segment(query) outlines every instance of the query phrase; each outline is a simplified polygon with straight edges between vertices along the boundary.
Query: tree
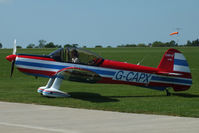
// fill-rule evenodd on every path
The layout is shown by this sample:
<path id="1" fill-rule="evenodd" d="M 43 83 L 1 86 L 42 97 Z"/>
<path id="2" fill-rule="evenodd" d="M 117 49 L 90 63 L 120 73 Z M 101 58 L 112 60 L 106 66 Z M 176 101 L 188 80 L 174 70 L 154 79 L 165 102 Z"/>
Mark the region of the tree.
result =
<path id="1" fill-rule="evenodd" d="M 170 44 L 169 47 L 174 47 L 178 45 L 174 40 L 172 40 L 168 43 Z"/>
<path id="2" fill-rule="evenodd" d="M 45 48 L 56 48 L 56 47 L 53 42 L 49 42 L 49 43 L 45 45 Z"/>
<path id="3" fill-rule="evenodd" d="M 138 45 L 134 44 L 125 44 L 127 45 L 121 44 L 123 45 L 119 45 L 116 47 L 136 47 Z"/>
<path id="4" fill-rule="evenodd" d="M 125 47 L 136 47 L 136 44 L 126 44 Z"/>
<path id="5" fill-rule="evenodd" d="M 0 44 L 0 48 L 4 47 L 3 46 L 1 42 Z"/>
<path id="6" fill-rule="evenodd" d="M 68 47 L 72 47 L 73 46 L 69 44 L 65 44 L 64 47 L 64 48 Z"/>
<path id="7" fill-rule="evenodd" d="M 31 43 L 32 44 L 30 44 L 25 48 L 35 48 L 35 44 Z"/>
<path id="8" fill-rule="evenodd" d="M 192 46 L 199 46 L 199 39 L 195 39 L 197 40 L 192 41 Z"/>
<path id="9" fill-rule="evenodd" d="M 189 46 L 193 45 L 192 44 L 190 40 L 188 40 L 186 45 Z"/>
<path id="10" fill-rule="evenodd" d="M 197 40 L 193 40 L 192 43 L 189 39 L 187 42 L 188 43 L 184 45 L 189 46 L 199 46 L 199 39 L 195 39 Z"/>
<path id="11" fill-rule="evenodd" d="M 143 43 L 141 43 L 136 46 L 140 47 L 145 47 L 147 46 Z"/>
<path id="12" fill-rule="evenodd" d="M 156 41 L 152 43 L 152 47 L 164 47 L 163 43 L 160 41 Z"/>
<path id="13" fill-rule="evenodd" d="M 46 43 L 46 41 L 44 40 L 39 40 L 39 48 L 44 48 Z"/>
<path id="14" fill-rule="evenodd" d="M 58 48 L 62 48 L 62 45 L 57 45 L 59 44 L 55 45 L 57 49 Z"/>
<path id="15" fill-rule="evenodd" d="M 17 49 L 21 49 L 22 47 L 23 46 L 18 46 L 20 45 L 16 46 Z"/>
<path id="16" fill-rule="evenodd" d="M 96 45 L 95 48 L 102 48 L 102 46 L 100 45 Z"/>
<path id="17" fill-rule="evenodd" d="M 125 47 L 125 45 L 124 44 L 116 46 L 119 48 L 120 47 Z"/>
<path id="18" fill-rule="evenodd" d="M 72 48 L 73 47 L 77 48 L 78 46 L 78 44 L 72 44 Z"/>

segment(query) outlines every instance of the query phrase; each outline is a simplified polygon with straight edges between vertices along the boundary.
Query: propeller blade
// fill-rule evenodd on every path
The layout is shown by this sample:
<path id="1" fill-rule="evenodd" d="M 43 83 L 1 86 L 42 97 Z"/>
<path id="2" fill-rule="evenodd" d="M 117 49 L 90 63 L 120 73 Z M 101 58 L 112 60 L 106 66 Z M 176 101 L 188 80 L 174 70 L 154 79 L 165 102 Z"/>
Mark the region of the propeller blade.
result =
<path id="1" fill-rule="evenodd" d="M 16 53 L 16 38 L 14 41 L 13 51 L 13 55 L 17 54 Z"/>
<path id="2" fill-rule="evenodd" d="M 15 60 L 13 60 L 12 63 L 10 76 L 12 78 L 13 73 L 15 64 Z"/>

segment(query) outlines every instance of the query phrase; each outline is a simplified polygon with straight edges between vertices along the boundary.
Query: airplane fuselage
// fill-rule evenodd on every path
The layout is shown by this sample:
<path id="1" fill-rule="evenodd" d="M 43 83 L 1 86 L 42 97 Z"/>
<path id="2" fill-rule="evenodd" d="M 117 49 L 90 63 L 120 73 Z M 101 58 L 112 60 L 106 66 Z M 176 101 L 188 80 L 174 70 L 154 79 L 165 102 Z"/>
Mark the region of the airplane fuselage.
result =
<path id="1" fill-rule="evenodd" d="M 98 66 L 92 66 L 80 64 L 63 62 L 58 62 L 51 58 L 47 56 L 40 56 L 24 54 L 17 54 L 16 57 L 15 63 L 18 70 L 26 74 L 35 76 L 40 77 L 55 78 L 56 74 L 61 71 L 67 69 L 70 74 L 74 77 L 74 73 L 69 71 L 69 70 L 73 69 L 73 71 L 78 71 L 78 75 L 85 75 L 86 72 L 90 72 L 91 74 L 87 74 L 88 82 L 91 81 L 90 83 L 97 83 L 120 84 L 126 84 L 144 87 L 159 90 L 163 90 L 168 87 L 172 87 L 177 89 L 182 88 L 179 90 L 185 90 L 189 88 L 192 84 L 192 80 L 190 76 L 185 74 L 185 78 L 178 75 L 172 76 L 161 74 L 159 69 L 157 68 L 150 67 L 132 64 L 121 62 L 109 60 L 105 60 Z M 70 78 L 74 81 L 80 81 L 76 75 L 77 78 Z M 101 77 L 92 81 L 96 76 Z M 82 81 L 87 83 L 87 79 Z M 67 78 L 69 80 L 71 79 Z"/>

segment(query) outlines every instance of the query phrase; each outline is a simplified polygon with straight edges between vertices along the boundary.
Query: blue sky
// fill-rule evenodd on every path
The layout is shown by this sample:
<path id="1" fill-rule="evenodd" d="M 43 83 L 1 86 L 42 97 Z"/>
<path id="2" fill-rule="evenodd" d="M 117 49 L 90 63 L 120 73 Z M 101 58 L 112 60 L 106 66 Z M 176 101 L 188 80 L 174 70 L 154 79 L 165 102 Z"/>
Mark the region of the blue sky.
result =
<path id="1" fill-rule="evenodd" d="M 176 40 L 175 36 L 169 36 L 169 33 L 176 31 L 176 28 L 180 28 L 179 40 L 179 44 L 184 44 L 188 40 L 194 40 L 199 38 L 199 0 L 0 0 L 0 41 L 3 45 L 4 48 L 11 48 L 13 44 L 13 40 L 17 38 L 17 44 L 25 47 L 31 43 L 38 44 L 38 40 L 44 39 L 48 42 L 52 41 L 53 42 L 60 45 L 77 43 L 83 46 L 93 47 L 96 45 L 101 45 L 106 46 L 110 45 L 114 47 L 121 44 L 133 43 L 137 44 L 140 43 L 144 43 L 148 44 L 157 40 L 159 41 L 166 42 L 172 40 Z"/>

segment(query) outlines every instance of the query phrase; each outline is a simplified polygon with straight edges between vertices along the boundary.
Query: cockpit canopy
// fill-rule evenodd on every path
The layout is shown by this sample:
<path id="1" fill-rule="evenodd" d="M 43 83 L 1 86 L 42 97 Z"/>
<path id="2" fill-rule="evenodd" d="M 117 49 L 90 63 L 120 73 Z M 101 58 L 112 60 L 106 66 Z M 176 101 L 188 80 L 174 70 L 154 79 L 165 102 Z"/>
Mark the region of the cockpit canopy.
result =
<path id="1" fill-rule="evenodd" d="M 104 59 L 96 54 L 92 52 L 88 51 L 84 49 L 69 47 L 65 48 L 60 48 L 56 50 L 49 54 L 50 57 L 57 61 L 62 62 L 73 63 L 87 65 L 94 65 L 96 66 L 102 63 Z"/>

